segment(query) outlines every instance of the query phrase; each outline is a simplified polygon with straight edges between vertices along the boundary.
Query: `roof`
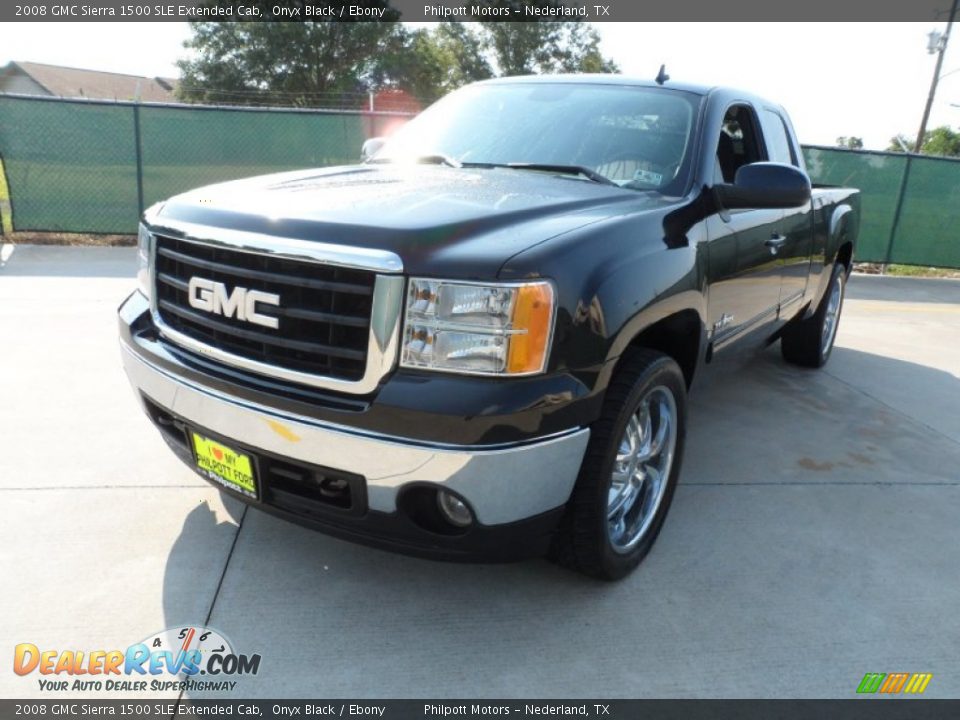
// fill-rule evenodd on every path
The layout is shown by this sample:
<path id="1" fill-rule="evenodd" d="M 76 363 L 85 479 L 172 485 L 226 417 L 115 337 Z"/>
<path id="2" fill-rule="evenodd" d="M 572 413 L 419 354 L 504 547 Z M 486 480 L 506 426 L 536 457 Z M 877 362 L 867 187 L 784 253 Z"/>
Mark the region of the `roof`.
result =
<path id="1" fill-rule="evenodd" d="M 476 85 L 495 84 L 532 84 L 571 83 L 652 88 L 661 88 L 680 91 L 702 96 L 719 95 L 723 100 L 737 102 L 748 101 L 758 105 L 762 104 L 779 108 L 786 116 L 786 111 L 778 104 L 753 93 L 735 88 L 688 83 L 675 82 L 669 79 L 661 85 L 652 79 L 634 77 L 618 74 L 585 74 L 572 74 L 508 76 L 481 81 L 472 84 Z"/>
<path id="2" fill-rule="evenodd" d="M 67 67 L 30 62 L 14 61 L 4 68 L 5 74 L 11 74 L 11 70 L 18 70 L 28 76 L 54 96 L 67 97 L 79 97 L 118 100 L 132 100 L 137 99 L 150 102 L 175 102 L 173 90 L 178 82 L 174 79 L 155 77 L 148 77 Z"/>
<path id="3" fill-rule="evenodd" d="M 645 78 L 633 77 L 620 74 L 601 74 L 586 73 L 582 74 L 556 74 L 508 76 L 481 81 L 479 84 L 543 83 L 576 83 L 647 87 L 661 87 L 653 78 Z M 700 95 L 707 95 L 715 88 L 714 86 L 675 82 L 669 79 L 661 86 L 666 88 L 688 92 Z"/>

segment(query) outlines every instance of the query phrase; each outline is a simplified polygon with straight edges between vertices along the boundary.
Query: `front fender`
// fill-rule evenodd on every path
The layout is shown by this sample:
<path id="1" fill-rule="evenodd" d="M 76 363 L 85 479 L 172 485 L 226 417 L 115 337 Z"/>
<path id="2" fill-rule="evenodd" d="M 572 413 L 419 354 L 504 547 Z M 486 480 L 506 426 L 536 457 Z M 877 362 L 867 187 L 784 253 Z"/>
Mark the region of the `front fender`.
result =
<path id="1" fill-rule="evenodd" d="M 683 316 L 695 319 L 697 337 L 690 340 L 696 343 L 698 356 L 704 345 L 707 312 L 706 299 L 702 282 L 703 274 L 697 245 L 664 250 L 637 259 L 636 264 L 628 263 L 606 278 L 597 290 L 600 306 L 605 308 L 608 331 L 603 366 L 597 378 L 597 388 L 607 388 L 620 358 L 637 338 L 650 328 L 671 318 Z M 685 327 L 693 323 L 684 322 Z"/>
<path id="2" fill-rule="evenodd" d="M 697 219 L 685 222 L 680 230 L 668 222 L 675 205 L 656 212 L 612 217 L 588 227 L 551 240 L 510 259 L 501 270 L 503 280 L 545 276 L 554 280 L 559 293 L 558 314 L 552 361 L 553 369 L 573 373 L 594 393 L 605 390 L 610 375 L 610 367 L 641 332 L 671 315 L 684 312 L 693 313 L 701 326 L 707 316 L 704 280 L 706 276 L 706 235 L 703 223 Z"/>

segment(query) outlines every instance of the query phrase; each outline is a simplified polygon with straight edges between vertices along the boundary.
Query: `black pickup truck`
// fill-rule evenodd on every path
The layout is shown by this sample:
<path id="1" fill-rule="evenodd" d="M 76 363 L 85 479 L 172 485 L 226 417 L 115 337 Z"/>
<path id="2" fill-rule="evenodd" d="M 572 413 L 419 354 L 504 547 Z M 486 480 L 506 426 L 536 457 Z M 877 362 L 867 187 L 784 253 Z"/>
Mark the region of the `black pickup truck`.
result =
<path id="1" fill-rule="evenodd" d="M 385 142 L 368 142 L 363 164 L 278 174 L 202 188 L 158 204 L 144 214 L 139 235 L 139 287 L 119 309 L 123 364 L 148 416 L 183 460 L 224 491 L 261 509 L 344 538 L 440 559 L 503 560 L 544 554 L 585 573 L 613 580 L 630 572 L 651 548 L 667 514 L 680 472 L 687 418 L 686 396 L 693 379 L 729 347 L 780 341 L 785 360 L 814 368 L 826 363 L 833 344 L 860 222 L 857 190 L 811 187 L 791 124 L 780 106 L 741 91 L 603 76 L 507 78 L 468 86 L 435 103 Z"/>

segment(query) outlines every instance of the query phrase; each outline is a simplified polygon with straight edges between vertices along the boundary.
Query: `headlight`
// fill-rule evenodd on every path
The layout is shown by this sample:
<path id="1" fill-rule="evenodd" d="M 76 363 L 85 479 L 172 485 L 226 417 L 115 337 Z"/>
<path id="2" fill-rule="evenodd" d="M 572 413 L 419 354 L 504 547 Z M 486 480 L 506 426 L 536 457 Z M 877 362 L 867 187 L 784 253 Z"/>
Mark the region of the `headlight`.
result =
<path id="1" fill-rule="evenodd" d="M 502 375 L 524 375 L 542 372 L 546 365 L 554 318 L 554 287 L 547 281 L 504 284 L 477 284 L 428 279 L 412 278 L 408 286 L 401 365 L 407 367 L 473 374 Z"/>
<path id="2" fill-rule="evenodd" d="M 152 237 L 144 225 L 140 224 L 138 228 L 138 235 L 137 250 L 138 262 L 137 279 L 140 292 L 144 294 L 147 298 L 151 298 L 150 267 L 149 269 L 150 261 Z"/>

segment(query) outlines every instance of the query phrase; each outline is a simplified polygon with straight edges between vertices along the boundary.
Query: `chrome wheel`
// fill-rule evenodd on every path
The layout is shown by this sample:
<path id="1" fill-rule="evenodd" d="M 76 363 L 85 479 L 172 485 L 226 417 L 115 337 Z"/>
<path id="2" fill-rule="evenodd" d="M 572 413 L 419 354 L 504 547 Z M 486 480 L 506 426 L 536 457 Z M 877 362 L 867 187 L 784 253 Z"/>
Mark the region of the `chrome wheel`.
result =
<path id="1" fill-rule="evenodd" d="M 833 344 L 835 337 L 839 319 L 843 296 L 843 273 L 836 275 L 836 279 L 831 288 L 827 306 L 823 320 L 821 339 L 821 356 L 826 356 L 829 352 Z"/>
<path id="2" fill-rule="evenodd" d="M 608 494 L 607 507 L 607 525 L 608 537 L 613 550 L 619 553 L 627 553 L 637 545 L 647 532 L 664 498 L 676 450 L 678 414 L 674 394 L 666 386 L 656 386 L 644 395 L 636 411 L 630 418 L 619 442 Z"/>

